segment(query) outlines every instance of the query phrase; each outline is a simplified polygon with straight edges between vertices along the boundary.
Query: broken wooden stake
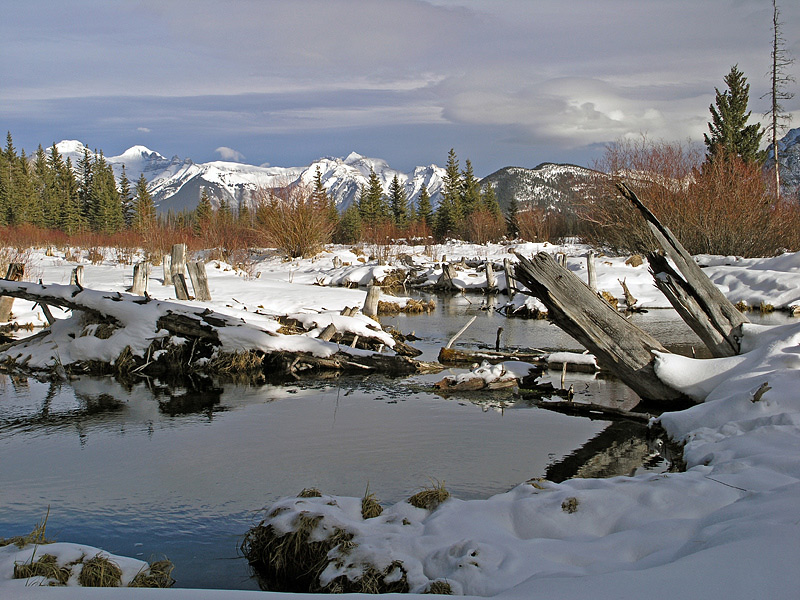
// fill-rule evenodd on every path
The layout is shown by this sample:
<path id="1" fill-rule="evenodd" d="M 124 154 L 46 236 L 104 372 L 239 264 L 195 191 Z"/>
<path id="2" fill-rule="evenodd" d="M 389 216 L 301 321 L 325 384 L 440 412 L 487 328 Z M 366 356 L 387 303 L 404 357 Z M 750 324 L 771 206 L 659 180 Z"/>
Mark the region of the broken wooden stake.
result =
<path id="1" fill-rule="evenodd" d="M 375 317 L 378 313 L 378 305 L 381 292 L 380 286 L 373 285 L 369 287 L 362 311 L 365 316 Z"/>
<path id="2" fill-rule="evenodd" d="M 472 316 L 470 320 L 449 340 L 445 347 L 445 348 L 450 349 L 452 345 L 466 330 L 476 319 L 476 316 Z"/>
<path id="3" fill-rule="evenodd" d="M 141 262 L 134 265 L 132 286 L 130 290 L 131 294 L 142 296 L 147 292 L 148 286 L 149 265 L 145 262 Z"/>
<path id="4" fill-rule="evenodd" d="M 187 266 L 194 292 L 195 299 L 201 301 L 211 301 L 212 297 L 209 288 L 205 265 L 203 262 L 198 261 L 196 262 L 189 262 Z"/>
<path id="5" fill-rule="evenodd" d="M 173 279 L 174 287 L 176 294 L 176 298 L 179 300 L 189 300 L 191 299 L 188 292 L 188 288 L 186 283 L 185 278 L 183 273 L 173 273 Z"/>

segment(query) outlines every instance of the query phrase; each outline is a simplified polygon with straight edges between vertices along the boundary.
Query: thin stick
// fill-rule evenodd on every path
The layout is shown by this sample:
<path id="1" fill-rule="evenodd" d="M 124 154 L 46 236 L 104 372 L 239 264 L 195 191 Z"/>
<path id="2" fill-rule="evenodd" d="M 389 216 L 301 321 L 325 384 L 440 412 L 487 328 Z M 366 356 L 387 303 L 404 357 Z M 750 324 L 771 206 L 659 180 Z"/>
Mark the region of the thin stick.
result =
<path id="1" fill-rule="evenodd" d="M 454 342 L 455 342 L 457 338 L 461 336 L 472 323 L 476 320 L 477 316 L 473 316 L 467 323 L 465 326 L 464 326 L 450 339 L 445 347 L 449 349 Z"/>

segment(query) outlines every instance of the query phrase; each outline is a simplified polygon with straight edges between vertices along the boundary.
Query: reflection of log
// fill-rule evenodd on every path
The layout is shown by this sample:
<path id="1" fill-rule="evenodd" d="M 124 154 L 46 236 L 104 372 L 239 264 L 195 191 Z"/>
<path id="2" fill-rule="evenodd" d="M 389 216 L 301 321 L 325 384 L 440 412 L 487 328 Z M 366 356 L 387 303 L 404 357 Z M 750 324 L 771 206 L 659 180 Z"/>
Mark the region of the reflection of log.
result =
<path id="1" fill-rule="evenodd" d="M 651 231 L 664 250 L 666 256 L 674 262 L 682 277 L 670 267 L 665 258 L 651 253 L 648 257 L 656 284 L 684 320 L 706 344 L 715 357 L 733 356 L 739 353 L 738 330 L 740 325 L 748 322 L 747 318 L 740 312 L 708 278 L 668 228 L 662 225 L 626 184 L 619 184 L 618 189 L 623 196 L 634 204 L 646 220 Z"/>
<path id="2" fill-rule="evenodd" d="M 682 397 L 680 393 L 661 382 L 655 374 L 653 351 L 668 352 L 658 341 L 628 321 L 570 271 L 559 265 L 548 253 L 539 253 L 531 261 L 521 256 L 514 276 L 545 304 L 550 319 L 589 350 L 597 359 L 598 364 L 616 375 L 642 398 L 659 402 L 673 401 Z"/>

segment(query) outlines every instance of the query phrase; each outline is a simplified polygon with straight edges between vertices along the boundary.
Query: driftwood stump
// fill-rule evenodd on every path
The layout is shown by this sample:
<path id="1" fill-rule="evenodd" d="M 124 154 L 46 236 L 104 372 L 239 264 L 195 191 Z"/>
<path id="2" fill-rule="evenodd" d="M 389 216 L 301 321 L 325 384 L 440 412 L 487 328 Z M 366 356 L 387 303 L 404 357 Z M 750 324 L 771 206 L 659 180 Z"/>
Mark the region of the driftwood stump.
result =
<path id="1" fill-rule="evenodd" d="M 5 296 L 0 297 L 0 322 L 5 322 L 10 320 L 14 299 L 13 297 Z M 7 272 L 5 279 L 9 281 L 19 281 L 22 279 L 24 272 L 24 265 L 20 263 L 10 263 Z"/>

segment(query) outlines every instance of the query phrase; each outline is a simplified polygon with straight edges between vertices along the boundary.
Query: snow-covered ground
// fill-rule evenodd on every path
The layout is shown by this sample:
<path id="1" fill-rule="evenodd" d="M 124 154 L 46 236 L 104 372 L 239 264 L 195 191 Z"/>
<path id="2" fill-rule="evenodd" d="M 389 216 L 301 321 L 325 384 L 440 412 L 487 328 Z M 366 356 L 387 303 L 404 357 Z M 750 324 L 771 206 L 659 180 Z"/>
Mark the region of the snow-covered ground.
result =
<path id="1" fill-rule="evenodd" d="M 460 594 L 509 598 L 665 598 L 797 598 L 800 587 L 800 346 L 800 321 L 771 328 L 752 325 L 745 327 L 742 355 L 727 359 L 696 360 L 670 355 L 658 356 L 657 372 L 666 382 L 701 401 L 691 409 L 663 414 L 658 420 L 673 439 L 684 445 L 686 472 L 605 479 L 576 479 L 557 484 L 543 481 L 523 482 L 509 492 L 481 500 L 449 499 L 433 511 L 414 508 L 405 502 L 385 508 L 382 516 L 364 521 L 360 513 L 360 498 L 287 498 L 278 503 L 291 509 L 280 516 L 288 521 L 298 510 L 323 515 L 325 523 L 355 532 L 357 546 L 344 570 L 357 570 L 360 559 L 387 566 L 394 558 L 404 561 L 413 592 L 421 591 L 430 581 L 445 580 Z M 345 280 L 349 268 L 360 283 L 383 276 L 384 269 L 373 262 L 362 263 L 349 249 L 337 249 L 342 265 L 334 268 L 332 252 L 313 260 L 263 259 L 250 270 L 256 277 L 208 263 L 213 309 L 257 322 L 268 315 L 294 313 L 316 314 L 362 304 L 366 291 L 311 284 Z M 771 258 L 698 257 L 710 277 L 732 301 L 786 307 L 800 305 L 800 253 Z M 147 598 L 155 596 L 220 599 L 265 594 L 245 591 L 53 589 L 10 577 L 14 562 L 28 559 L 31 551 L 0 547 L 0 598 Z M 597 257 L 598 287 L 621 297 L 621 279 L 645 307 L 666 306 L 644 266 L 625 265 L 625 257 Z M 431 248 L 396 248 L 391 252 L 416 255 L 415 263 L 442 256 L 491 259 L 514 258 L 507 247 L 456 244 Z M 130 285 L 132 268 L 109 262 L 99 265 L 86 264 L 85 287 L 119 292 Z M 30 264 L 45 283 L 68 283 L 72 262 L 35 253 Z M 527 255 L 539 250 L 568 252 L 570 269 L 585 277 L 585 248 L 519 245 L 515 251 Z M 29 303 L 17 301 L 15 312 L 22 321 L 44 319 Z M 173 298 L 172 291 L 162 286 L 155 268 L 149 294 L 160 299 Z M 462 280 L 479 288 L 481 272 L 464 270 Z M 62 544 L 53 552 L 64 560 L 75 551 L 71 544 Z"/>

